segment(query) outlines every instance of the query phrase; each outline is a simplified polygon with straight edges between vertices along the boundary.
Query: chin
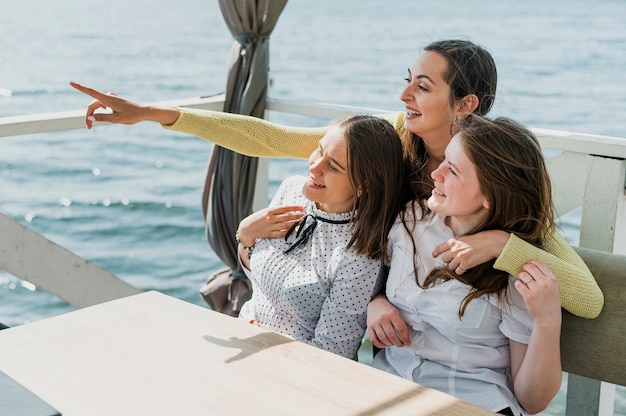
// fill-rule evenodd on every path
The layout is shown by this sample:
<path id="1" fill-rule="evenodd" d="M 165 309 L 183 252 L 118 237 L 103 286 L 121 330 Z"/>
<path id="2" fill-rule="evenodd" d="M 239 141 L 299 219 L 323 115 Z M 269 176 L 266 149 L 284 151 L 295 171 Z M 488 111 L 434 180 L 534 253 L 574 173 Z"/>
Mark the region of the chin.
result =
<path id="1" fill-rule="evenodd" d="M 438 205 L 433 196 L 431 196 L 427 201 L 427 205 L 429 209 L 435 212 Z"/>

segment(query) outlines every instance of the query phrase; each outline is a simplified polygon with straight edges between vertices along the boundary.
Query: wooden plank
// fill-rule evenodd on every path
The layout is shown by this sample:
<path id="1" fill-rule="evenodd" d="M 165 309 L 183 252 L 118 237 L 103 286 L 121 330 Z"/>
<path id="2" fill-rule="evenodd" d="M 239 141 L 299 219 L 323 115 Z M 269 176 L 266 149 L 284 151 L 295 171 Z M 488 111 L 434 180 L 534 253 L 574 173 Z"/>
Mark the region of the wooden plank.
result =
<path id="1" fill-rule="evenodd" d="M 73 305 L 79 307 L 89 306 L 114 299 L 139 293 L 140 291 L 112 274 L 83 259 L 77 255 L 4 215 L 0 213 L 0 268 L 23 280 L 27 281 Z"/>
<path id="2" fill-rule="evenodd" d="M 589 160 L 587 155 L 583 154 L 567 152 L 563 152 L 549 160 L 547 163 L 551 179 L 553 199 L 558 218 L 559 217 L 582 205 L 588 174 L 588 164 Z"/>
<path id="3" fill-rule="evenodd" d="M 85 109 L 56 112 L 6 117 L 0 118 L 0 137 L 6 137 L 29 134 L 43 133 L 76 129 L 85 129 L 85 124 L 84 120 L 85 114 Z M 219 94 L 208 97 L 197 97 L 185 99 L 155 102 L 153 105 L 167 106 L 176 106 L 200 109 L 208 109 L 220 112 L 223 108 L 224 94 Z M 108 123 L 95 123 L 95 125 L 111 125 Z"/>
<path id="4" fill-rule="evenodd" d="M 154 292 L 147 292 L 55 317 L 0 331 L 0 369 L 67 416 L 88 414 L 92 416 L 157 415 L 286 415 L 305 414 L 342 415 L 493 415 L 493 413 L 450 396 L 356 362 L 299 342 L 228 316 Z"/>
<path id="5" fill-rule="evenodd" d="M 616 158 L 626 158 L 626 139 L 619 137 L 605 136 L 554 130 L 546 129 L 532 128 L 533 133 L 536 135 L 542 147 L 547 148 L 579 153 Z"/>
<path id="6" fill-rule="evenodd" d="M 586 134 L 564 131 L 533 128 L 532 130 L 537 136 L 542 146 L 546 148 L 562 150 L 577 153 L 597 155 L 618 158 L 626 158 L 626 139 L 608 136 Z M 0 118 L 0 137 L 84 128 L 84 109 L 59 112 Z M 291 101 L 267 97 L 267 110 L 279 112 L 320 118 L 331 119 L 352 114 L 381 114 L 393 112 L 393 110 L 341 105 L 325 103 L 303 103 L 299 101 Z M 177 106 L 222 111 L 225 94 L 217 94 L 209 97 L 199 97 L 157 102 L 152 104 L 157 105 Z"/>
<path id="7" fill-rule="evenodd" d="M 590 156 L 592 161 L 586 185 L 581 221 L 580 240 L 580 246 L 613 253 L 615 238 L 615 227 L 620 209 L 620 203 L 624 195 L 624 182 L 626 167 L 626 161 L 608 158 Z"/>

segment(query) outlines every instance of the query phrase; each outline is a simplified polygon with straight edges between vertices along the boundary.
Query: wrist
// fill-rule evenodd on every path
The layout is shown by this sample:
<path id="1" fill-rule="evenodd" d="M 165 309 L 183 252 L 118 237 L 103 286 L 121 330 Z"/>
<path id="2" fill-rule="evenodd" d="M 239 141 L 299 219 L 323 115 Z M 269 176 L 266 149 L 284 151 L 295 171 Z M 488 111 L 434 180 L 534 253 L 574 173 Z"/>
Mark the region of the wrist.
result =
<path id="1" fill-rule="evenodd" d="M 238 244 L 238 245 L 242 247 L 244 251 L 248 252 L 248 256 L 252 253 L 254 249 L 256 244 L 256 240 L 252 243 L 251 244 L 247 244 L 247 242 L 241 240 L 240 234 L 238 229 L 235 234 L 235 238 Z"/>
<path id="2" fill-rule="evenodd" d="M 501 255 L 505 248 L 510 238 L 511 233 L 501 230 L 496 230 L 494 238 L 496 242 L 494 245 L 493 258 L 498 259 Z"/>
<path id="3" fill-rule="evenodd" d="M 179 110 L 175 107 L 163 107 L 147 106 L 144 108 L 145 114 L 143 118 L 147 120 L 154 121 L 166 126 L 171 126 L 177 121 L 180 116 Z"/>

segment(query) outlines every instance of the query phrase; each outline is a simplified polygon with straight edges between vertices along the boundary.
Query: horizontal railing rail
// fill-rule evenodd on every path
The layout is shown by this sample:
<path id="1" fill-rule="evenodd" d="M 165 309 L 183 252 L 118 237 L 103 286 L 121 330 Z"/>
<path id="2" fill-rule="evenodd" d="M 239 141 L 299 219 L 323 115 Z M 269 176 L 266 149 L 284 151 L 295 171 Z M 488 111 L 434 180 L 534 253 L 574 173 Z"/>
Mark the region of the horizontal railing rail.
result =
<path id="1" fill-rule="evenodd" d="M 539 128 L 533 128 L 543 147 L 553 149 L 600 156 L 626 159 L 626 139 L 617 137 L 579 133 Z M 84 128 L 84 110 L 65 111 L 28 115 L 13 116 L 0 118 L 0 137 L 41 133 Z M 358 113 L 381 114 L 390 112 L 390 110 L 341 105 L 315 102 L 307 103 L 268 98 L 266 110 L 299 115 L 331 119 L 345 115 Z M 156 102 L 152 104 L 175 106 L 221 111 L 224 103 L 224 93 L 211 96 Z"/>

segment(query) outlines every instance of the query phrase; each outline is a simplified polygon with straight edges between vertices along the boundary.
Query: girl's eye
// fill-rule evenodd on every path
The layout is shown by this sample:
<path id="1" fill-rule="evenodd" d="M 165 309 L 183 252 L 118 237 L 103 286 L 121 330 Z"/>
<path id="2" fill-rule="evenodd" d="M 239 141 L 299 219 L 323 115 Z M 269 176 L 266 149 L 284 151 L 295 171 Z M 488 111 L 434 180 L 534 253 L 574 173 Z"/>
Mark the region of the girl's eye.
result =
<path id="1" fill-rule="evenodd" d="M 428 90 L 424 85 L 425 84 L 419 84 L 418 87 L 418 89 L 425 91 L 429 91 Z"/>
<path id="2" fill-rule="evenodd" d="M 330 170 L 337 172 L 338 172 L 338 169 L 331 163 L 328 164 Z"/>
<path id="3" fill-rule="evenodd" d="M 457 175 L 453 168 L 451 167 L 448 168 L 448 169 L 451 174 L 455 176 L 457 176 Z"/>
<path id="4" fill-rule="evenodd" d="M 407 77 L 408 78 L 404 78 L 404 80 L 405 80 L 407 84 L 411 82 L 411 79 Z"/>

